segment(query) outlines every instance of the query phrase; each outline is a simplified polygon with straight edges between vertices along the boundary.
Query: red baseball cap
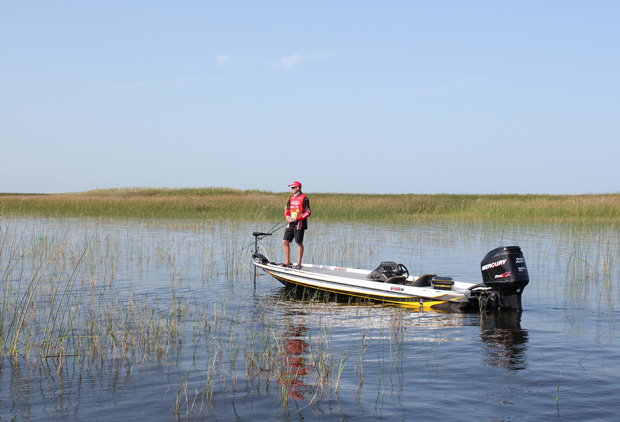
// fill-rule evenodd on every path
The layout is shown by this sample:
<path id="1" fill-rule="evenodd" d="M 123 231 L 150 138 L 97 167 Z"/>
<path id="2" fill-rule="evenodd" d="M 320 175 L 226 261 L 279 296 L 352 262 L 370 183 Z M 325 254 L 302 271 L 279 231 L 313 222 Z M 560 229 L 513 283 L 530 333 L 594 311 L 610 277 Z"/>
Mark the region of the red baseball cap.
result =
<path id="1" fill-rule="evenodd" d="M 301 188 L 302 186 L 302 185 L 299 181 L 295 181 L 287 186 L 292 187 L 297 187 Z"/>

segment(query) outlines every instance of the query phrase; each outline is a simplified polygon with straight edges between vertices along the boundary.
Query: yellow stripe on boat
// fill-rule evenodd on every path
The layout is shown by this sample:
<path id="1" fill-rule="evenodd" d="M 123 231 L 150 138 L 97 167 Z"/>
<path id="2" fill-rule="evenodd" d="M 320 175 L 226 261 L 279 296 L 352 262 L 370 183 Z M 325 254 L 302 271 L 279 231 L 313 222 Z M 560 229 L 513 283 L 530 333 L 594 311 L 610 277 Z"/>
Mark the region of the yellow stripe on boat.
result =
<path id="1" fill-rule="evenodd" d="M 268 273 L 277 279 L 284 282 L 319 291 L 342 295 L 348 297 L 354 297 L 382 303 L 390 305 L 396 305 L 417 310 L 431 308 L 435 306 L 451 302 L 457 300 L 458 298 L 446 300 L 424 300 L 420 301 L 421 297 L 413 297 L 393 298 L 381 295 L 382 294 L 364 294 L 351 292 L 350 290 L 340 289 L 329 289 L 331 288 L 317 286 L 313 284 L 296 281 L 286 277 L 284 277 L 277 273 L 266 270 Z M 441 294 L 434 297 L 433 299 L 447 295 L 445 294 Z"/>

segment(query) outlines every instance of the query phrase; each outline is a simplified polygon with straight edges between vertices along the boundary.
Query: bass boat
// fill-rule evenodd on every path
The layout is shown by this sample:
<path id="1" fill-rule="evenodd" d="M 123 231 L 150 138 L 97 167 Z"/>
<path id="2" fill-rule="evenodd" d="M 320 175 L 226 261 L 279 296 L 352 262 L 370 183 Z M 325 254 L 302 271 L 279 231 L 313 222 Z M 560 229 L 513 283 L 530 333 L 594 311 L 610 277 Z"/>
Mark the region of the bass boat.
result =
<path id="1" fill-rule="evenodd" d="M 375 270 L 367 270 L 326 265 L 304 264 L 301 268 L 287 267 L 271 261 L 264 255 L 258 252 L 258 240 L 271 234 L 267 233 L 254 232 L 255 242 L 255 250 L 252 256 L 253 265 L 265 271 L 287 287 L 308 289 L 334 294 L 339 299 L 351 300 L 356 299 L 423 310 L 428 309 L 467 309 L 479 311 L 497 309 L 522 312 L 521 298 L 524 287 L 529 283 L 529 276 L 524 256 L 519 246 L 506 246 L 493 249 L 481 261 L 482 284 L 459 281 L 447 276 L 439 276 L 435 274 L 411 275 L 405 265 L 390 261 L 383 261 Z"/>

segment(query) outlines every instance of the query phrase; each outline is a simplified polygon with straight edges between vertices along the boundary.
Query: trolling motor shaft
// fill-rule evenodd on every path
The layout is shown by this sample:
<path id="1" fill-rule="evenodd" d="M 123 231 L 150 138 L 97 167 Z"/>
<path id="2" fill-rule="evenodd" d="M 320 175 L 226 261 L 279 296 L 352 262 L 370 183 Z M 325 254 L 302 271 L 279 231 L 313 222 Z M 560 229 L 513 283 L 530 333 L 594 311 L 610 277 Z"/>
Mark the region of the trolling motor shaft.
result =
<path id="1" fill-rule="evenodd" d="M 263 239 L 264 237 L 272 235 L 272 233 L 257 232 L 253 232 L 252 234 L 255 238 L 255 245 L 254 252 L 257 253 L 258 253 L 258 241 Z"/>

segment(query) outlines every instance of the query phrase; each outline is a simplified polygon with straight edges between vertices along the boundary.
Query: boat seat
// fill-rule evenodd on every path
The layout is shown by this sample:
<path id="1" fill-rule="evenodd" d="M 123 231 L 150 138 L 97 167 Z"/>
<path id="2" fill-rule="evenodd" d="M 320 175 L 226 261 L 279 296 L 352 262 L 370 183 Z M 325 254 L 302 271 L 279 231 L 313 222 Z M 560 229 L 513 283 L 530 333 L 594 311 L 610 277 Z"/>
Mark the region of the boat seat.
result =
<path id="1" fill-rule="evenodd" d="M 389 280 L 397 277 L 401 277 L 401 274 L 398 268 L 398 264 L 396 262 L 388 261 L 384 261 L 372 272 L 366 277 L 369 279 L 375 281 L 382 282 L 386 282 Z"/>
<path id="2" fill-rule="evenodd" d="M 413 282 L 412 281 L 411 286 L 416 287 L 424 287 L 431 286 L 431 280 L 437 275 L 435 274 L 426 274 L 419 277 Z"/>

